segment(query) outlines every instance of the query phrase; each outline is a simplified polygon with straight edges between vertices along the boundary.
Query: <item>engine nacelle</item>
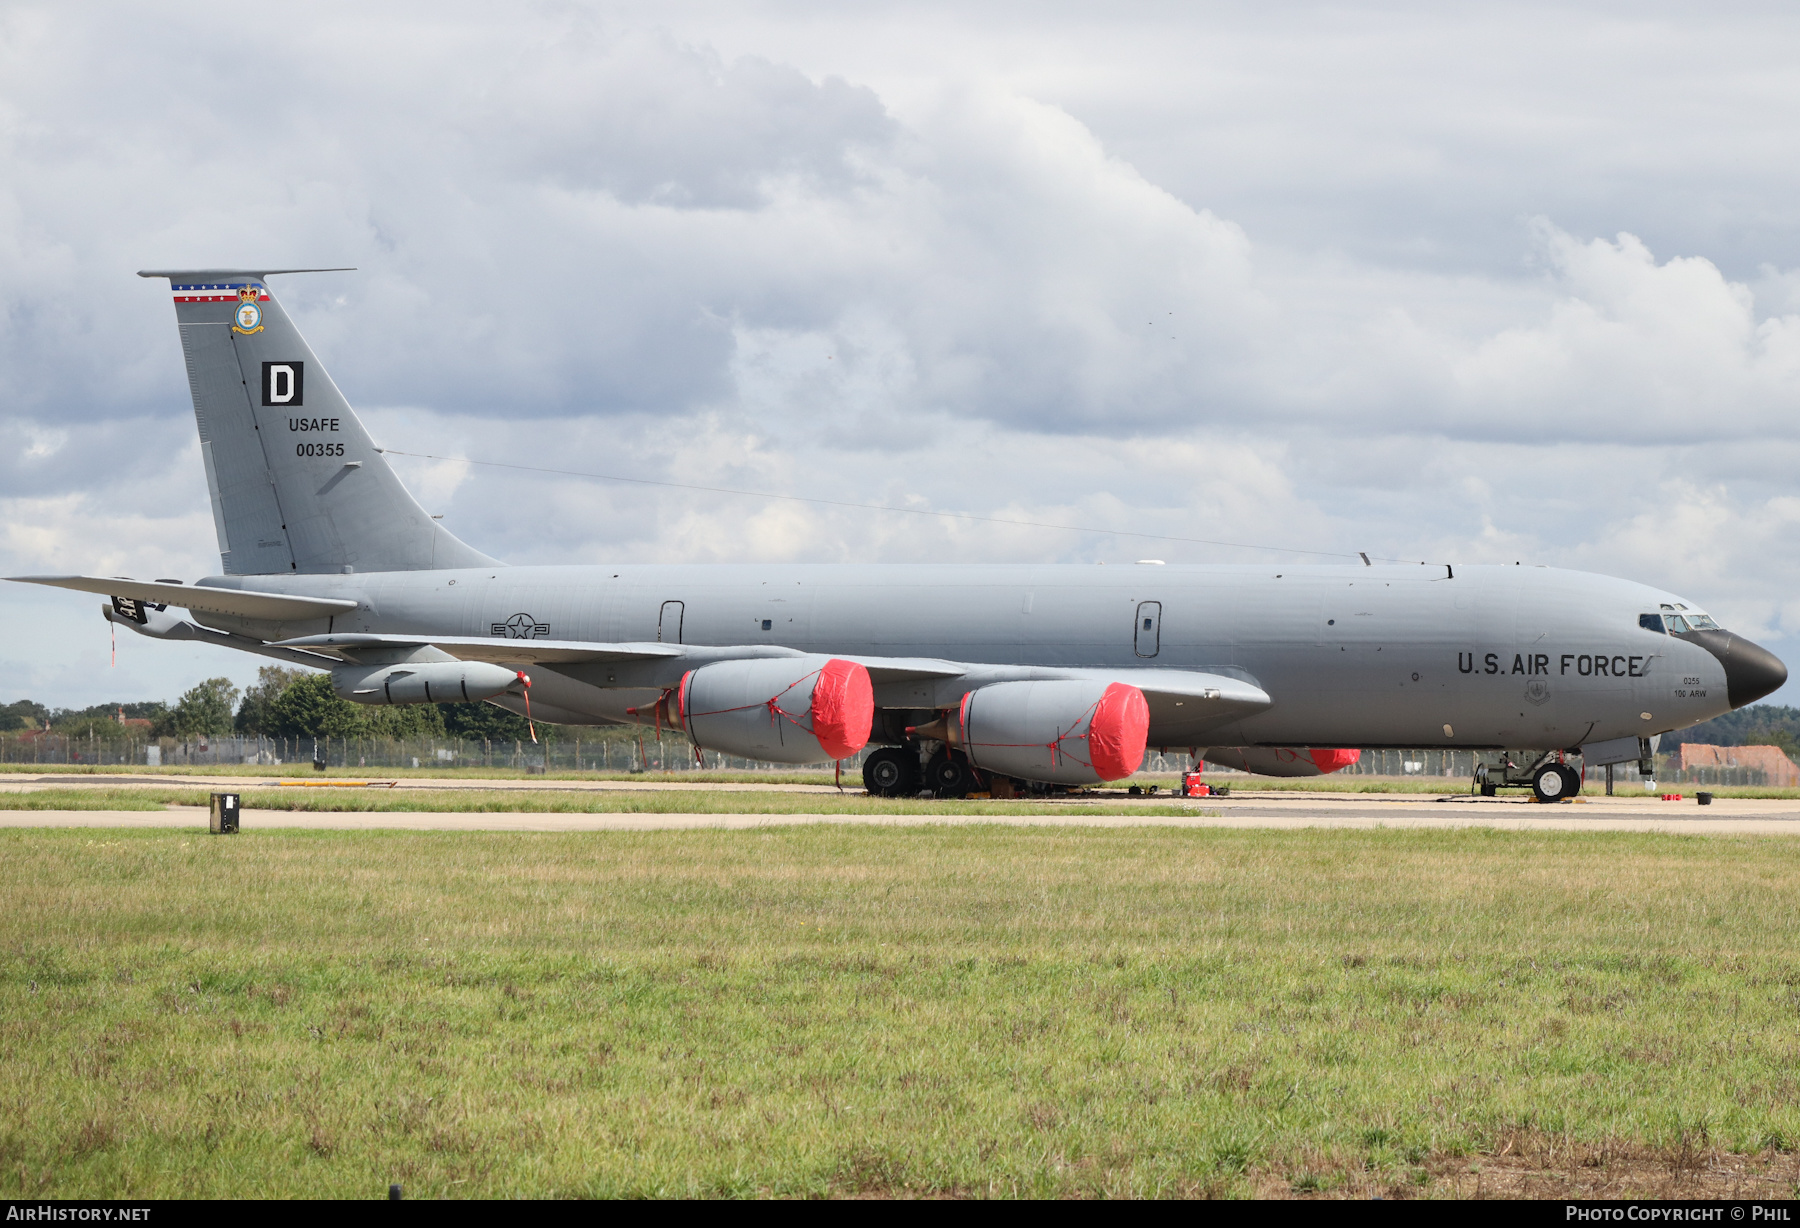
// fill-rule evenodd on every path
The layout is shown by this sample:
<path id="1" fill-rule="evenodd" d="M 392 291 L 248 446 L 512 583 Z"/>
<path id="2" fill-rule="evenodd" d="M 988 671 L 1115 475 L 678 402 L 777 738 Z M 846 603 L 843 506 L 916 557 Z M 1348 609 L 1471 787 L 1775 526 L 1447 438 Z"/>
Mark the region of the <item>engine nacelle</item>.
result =
<path id="1" fill-rule="evenodd" d="M 1140 767 L 1145 756 L 1149 716 L 1147 701 L 1139 689 L 1128 684 L 1079 680 L 1000 682 L 968 692 L 950 722 L 951 743 L 960 747 L 976 767 L 1025 780 L 1064 784 L 1092 784 L 1126 778 Z"/>
<path id="2" fill-rule="evenodd" d="M 1261 775 L 1279 777 L 1302 777 L 1323 775 L 1341 770 L 1360 760 L 1360 749 L 1326 748 L 1215 747 L 1206 749 L 1202 756 L 1205 761 Z"/>
<path id="3" fill-rule="evenodd" d="M 796 764 L 828 762 L 849 757 L 867 744 L 874 713 L 872 682 L 865 667 L 842 659 L 814 655 L 715 662 L 686 673 L 676 691 L 671 715 L 698 747 L 741 757 Z"/>
<path id="4" fill-rule="evenodd" d="M 505 693 L 522 693 L 529 684 L 527 676 L 517 670 L 485 662 L 440 661 L 436 662 L 408 662 L 378 666 L 349 664 L 336 667 L 331 671 L 332 688 L 339 696 L 352 702 L 375 705 L 425 703 L 479 702 Z"/>

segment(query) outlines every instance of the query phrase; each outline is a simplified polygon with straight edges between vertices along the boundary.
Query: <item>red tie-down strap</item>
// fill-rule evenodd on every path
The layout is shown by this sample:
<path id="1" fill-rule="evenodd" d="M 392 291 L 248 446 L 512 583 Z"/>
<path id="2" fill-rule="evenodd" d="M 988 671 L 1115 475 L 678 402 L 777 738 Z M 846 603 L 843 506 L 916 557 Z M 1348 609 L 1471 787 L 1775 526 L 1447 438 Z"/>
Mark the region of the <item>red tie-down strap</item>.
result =
<path id="1" fill-rule="evenodd" d="M 655 703 L 647 708 L 640 706 L 629 707 L 625 709 L 626 714 L 638 719 L 641 725 L 641 716 L 647 713 L 653 717 L 653 726 L 659 738 L 665 718 L 673 731 L 682 727 L 678 707 L 671 707 L 672 703 L 678 702 L 678 688 L 664 688 Z M 691 676 L 693 670 L 683 677 L 681 687 L 685 687 L 687 677 Z"/>
<path id="2" fill-rule="evenodd" d="M 538 741 L 535 732 L 535 726 L 530 714 L 529 690 L 531 686 L 531 681 L 528 675 L 522 671 L 516 671 L 517 680 L 521 683 L 523 688 L 522 692 L 531 739 L 535 745 Z"/>
<path id="3" fill-rule="evenodd" d="M 842 760 L 867 744 L 873 713 L 872 684 L 866 669 L 848 661 L 834 658 L 784 687 L 782 691 L 763 702 L 704 712 L 693 712 L 688 707 L 689 682 L 694 671 L 685 674 L 678 689 L 678 718 L 692 736 L 694 718 L 760 708 L 767 710 L 772 726 L 784 720 L 814 737 L 829 757 Z M 816 679 L 811 698 L 810 712 L 792 713 L 782 706 L 783 698 L 810 679 Z"/>
<path id="4" fill-rule="evenodd" d="M 1103 695 L 1066 730 L 1058 730 L 1051 742 L 1040 744 L 1050 751 L 1051 767 L 1059 767 L 1064 756 L 1092 769 L 1101 780 L 1119 780 L 1130 776 L 1142 763 L 1149 721 L 1148 703 L 1139 688 L 1118 682 L 1109 685 Z M 968 711 L 975 691 L 964 694 L 959 711 L 966 749 L 973 751 L 976 745 L 968 739 Z M 981 743 L 991 747 L 1036 747 L 1035 743 L 1009 744 Z M 1084 758 L 1072 744 L 1086 740 L 1088 756 Z M 1089 731 L 1084 734 L 1073 733 L 1085 721 Z M 1137 747 L 1135 759 L 1130 748 Z"/>

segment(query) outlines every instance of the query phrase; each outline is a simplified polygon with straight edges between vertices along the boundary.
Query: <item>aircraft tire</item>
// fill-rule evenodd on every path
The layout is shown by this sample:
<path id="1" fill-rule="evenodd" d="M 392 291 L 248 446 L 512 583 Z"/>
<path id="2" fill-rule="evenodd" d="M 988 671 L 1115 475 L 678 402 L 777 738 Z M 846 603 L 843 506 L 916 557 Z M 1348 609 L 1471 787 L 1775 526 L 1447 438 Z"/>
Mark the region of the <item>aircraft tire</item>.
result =
<path id="1" fill-rule="evenodd" d="M 975 772 L 964 756 L 941 749 L 927 763 L 925 773 L 927 786 L 938 798 L 960 798 L 975 790 L 979 783 Z"/>
<path id="2" fill-rule="evenodd" d="M 1534 795 L 1539 802 L 1561 802 L 1571 795 L 1570 784 L 1562 764 L 1544 764 L 1532 777 L 1532 787 Z"/>
<path id="3" fill-rule="evenodd" d="M 1579 771 L 1567 764 L 1561 765 L 1567 787 L 1563 796 L 1572 798 L 1578 795 L 1582 789 L 1582 776 Z"/>
<path id="4" fill-rule="evenodd" d="M 921 790 L 921 774 L 916 751 L 909 747 L 883 747 L 873 752 L 865 759 L 862 770 L 865 787 L 871 795 L 887 797 L 912 797 Z"/>

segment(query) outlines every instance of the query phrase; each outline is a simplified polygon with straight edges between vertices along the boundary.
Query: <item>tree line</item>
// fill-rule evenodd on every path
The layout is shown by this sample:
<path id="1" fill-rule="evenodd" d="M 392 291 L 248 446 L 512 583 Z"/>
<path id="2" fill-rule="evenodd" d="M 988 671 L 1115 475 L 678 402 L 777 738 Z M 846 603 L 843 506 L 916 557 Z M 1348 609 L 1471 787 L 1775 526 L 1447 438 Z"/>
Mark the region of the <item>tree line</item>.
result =
<path id="1" fill-rule="evenodd" d="M 1681 742 L 1729 746 L 1752 745 L 1775 745 L 1792 759 L 1800 760 L 1800 708 L 1769 704 L 1757 704 L 1748 706 L 1665 736 L 1660 750 L 1668 752 Z"/>
<path id="2" fill-rule="evenodd" d="M 119 731 L 118 718 L 150 721 L 149 736 L 181 738 L 232 734 L 278 738 L 458 738 L 501 742 L 531 740 L 526 719 L 491 704 L 427 704 L 372 706 L 347 702 L 332 691 L 328 674 L 297 668 L 267 666 L 260 668 L 257 683 L 242 691 L 225 676 L 206 679 L 180 696 L 172 705 L 161 701 L 102 704 L 83 709 L 52 709 L 28 699 L 0 707 L 0 732 L 49 728 L 64 735 L 114 737 Z M 538 739 L 554 739 L 557 727 L 538 724 Z"/>

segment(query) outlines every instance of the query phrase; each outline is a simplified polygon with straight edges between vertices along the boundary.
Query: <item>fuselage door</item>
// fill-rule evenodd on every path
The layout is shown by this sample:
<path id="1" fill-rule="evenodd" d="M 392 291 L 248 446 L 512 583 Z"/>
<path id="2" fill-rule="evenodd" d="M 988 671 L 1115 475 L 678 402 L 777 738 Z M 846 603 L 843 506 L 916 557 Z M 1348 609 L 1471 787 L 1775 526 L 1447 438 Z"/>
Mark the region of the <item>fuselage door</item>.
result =
<path id="1" fill-rule="evenodd" d="M 1136 655 L 1142 658 L 1152 658 L 1158 654 L 1160 646 L 1160 625 L 1161 603 L 1156 601 L 1146 601 L 1138 603 L 1134 633 L 1134 644 Z"/>
<path id="2" fill-rule="evenodd" d="M 682 628 L 684 617 L 684 602 L 677 600 L 663 602 L 659 614 L 657 637 L 658 642 L 682 643 Z"/>

